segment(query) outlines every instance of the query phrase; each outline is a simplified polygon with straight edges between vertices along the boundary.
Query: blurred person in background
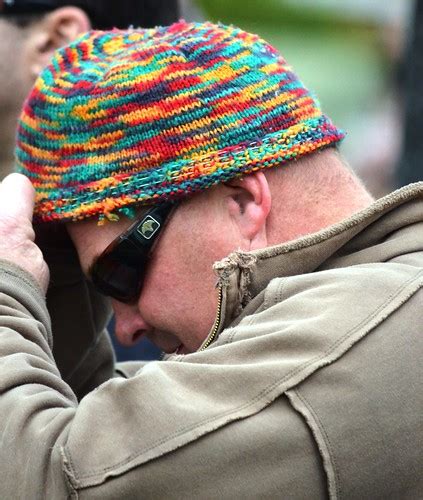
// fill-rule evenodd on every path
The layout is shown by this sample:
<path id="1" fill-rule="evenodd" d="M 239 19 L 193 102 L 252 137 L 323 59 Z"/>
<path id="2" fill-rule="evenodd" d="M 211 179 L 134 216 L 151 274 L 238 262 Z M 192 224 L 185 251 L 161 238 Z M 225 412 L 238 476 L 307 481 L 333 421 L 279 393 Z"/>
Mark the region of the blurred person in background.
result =
<path id="1" fill-rule="evenodd" d="M 125 32 L 92 32 L 58 53 L 37 82 L 24 108 L 18 132 L 17 163 L 23 175 L 11 174 L 0 186 L 0 409 L 1 498 L 97 498 L 418 498 L 422 489 L 422 391 L 423 183 L 410 185 L 375 202 L 336 149 L 345 134 L 334 125 L 277 50 L 257 36 L 232 26 L 180 22 L 169 27 Z M 167 353 L 162 361 L 115 364 L 102 331 L 111 305 L 115 312 L 118 339 L 130 346 L 146 335 Z M 68 254 L 53 252 L 54 266 L 33 242 L 33 219 L 45 228 L 45 245 L 51 232 L 61 231 Z M 65 378 L 51 348 L 53 339 L 79 345 L 91 338 L 91 350 L 68 354 L 69 374 Z M 61 312 L 51 327 L 44 300 L 49 274 L 45 258 L 49 264 L 51 281 L 63 289 L 55 305 Z M 86 291 L 74 284 L 85 273 Z M 103 302 L 94 289 L 111 299 Z"/>
<path id="2" fill-rule="evenodd" d="M 48 63 L 54 51 L 58 48 L 69 43 L 83 33 L 93 28 L 102 30 L 116 28 L 126 29 L 131 25 L 145 28 L 170 24 L 179 18 L 178 0 L 0 0 L 0 128 L 2 132 L 0 140 L 0 179 L 13 170 L 14 165 L 13 152 L 17 119 L 24 99 L 42 68 Z"/>

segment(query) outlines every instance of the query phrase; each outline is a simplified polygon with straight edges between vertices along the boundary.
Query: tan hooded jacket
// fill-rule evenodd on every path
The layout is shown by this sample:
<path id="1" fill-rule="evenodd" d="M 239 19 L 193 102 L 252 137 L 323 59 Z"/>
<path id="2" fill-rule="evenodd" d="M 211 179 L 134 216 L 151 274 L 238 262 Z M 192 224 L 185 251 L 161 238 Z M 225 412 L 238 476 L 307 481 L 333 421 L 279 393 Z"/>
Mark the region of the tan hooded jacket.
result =
<path id="1" fill-rule="evenodd" d="M 395 192 L 343 222 L 315 234 L 285 244 L 250 253 L 235 253 L 216 265 L 222 304 L 213 333 L 218 337 L 203 350 L 189 355 L 172 355 L 159 362 L 122 364 L 114 367 L 108 338 L 101 332 L 107 321 L 108 309 L 104 301 L 90 290 L 77 265 L 64 264 L 63 257 L 50 260 L 53 278 L 48 300 L 53 326 L 55 346 L 53 359 L 51 324 L 43 296 L 31 277 L 19 268 L 5 261 L 0 261 L 0 499 L 213 498 L 419 498 L 423 491 L 422 423 L 423 291 L 423 182 Z"/>

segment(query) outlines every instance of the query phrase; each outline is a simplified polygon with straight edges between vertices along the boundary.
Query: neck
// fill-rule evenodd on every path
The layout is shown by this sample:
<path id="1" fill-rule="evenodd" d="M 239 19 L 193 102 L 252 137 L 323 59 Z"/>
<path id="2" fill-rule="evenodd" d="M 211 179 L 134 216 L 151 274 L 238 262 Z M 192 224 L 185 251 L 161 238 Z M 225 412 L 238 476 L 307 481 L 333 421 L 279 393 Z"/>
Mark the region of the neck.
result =
<path id="1" fill-rule="evenodd" d="M 296 239 L 302 236 L 314 233 L 341 221 L 371 204 L 373 199 L 356 176 L 345 165 L 336 151 L 329 149 L 296 161 L 290 167 L 281 168 L 279 174 L 276 170 L 273 182 L 276 196 L 272 195 L 272 216 L 269 221 L 269 244 L 273 245 Z"/>
<path id="2" fill-rule="evenodd" d="M 9 112 L 4 112 L 0 117 L 1 128 L 0 141 L 0 180 L 14 170 L 14 151 L 16 131 L 17 121 L 17 117 L 15 113 Z"/>

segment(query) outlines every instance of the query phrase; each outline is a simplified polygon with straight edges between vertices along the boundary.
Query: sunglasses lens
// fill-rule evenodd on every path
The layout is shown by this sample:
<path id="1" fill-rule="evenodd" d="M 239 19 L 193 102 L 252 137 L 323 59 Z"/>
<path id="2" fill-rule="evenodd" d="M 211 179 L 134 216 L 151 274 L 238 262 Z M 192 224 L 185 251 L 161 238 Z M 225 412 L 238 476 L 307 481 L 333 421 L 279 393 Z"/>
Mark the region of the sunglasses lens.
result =
<path id="1" fill-rule="evenodd" d="M 111 255 L 107 255 L 98 259 L 92 273 L 92 281 L 99 291 L 122 302 L 129 302 L 137 298 L 142 282 L 142 270 L 138 267 L 133 267 L 124 263 L 116 259 Z"/>
<path id="2" fill-rule="evenodd" d="M 114 298 L 122 302 L 132 302 L 137 299 L 141 288 L 151 249 L 161 230 L 163 224 L 173 207 L 174 203 L 164 203 L 147 211 L 142 218 L 130 226 L 127 231 L 114 240 L 96 260 L 90 272 L 93 283 L 101 293 Z"/>

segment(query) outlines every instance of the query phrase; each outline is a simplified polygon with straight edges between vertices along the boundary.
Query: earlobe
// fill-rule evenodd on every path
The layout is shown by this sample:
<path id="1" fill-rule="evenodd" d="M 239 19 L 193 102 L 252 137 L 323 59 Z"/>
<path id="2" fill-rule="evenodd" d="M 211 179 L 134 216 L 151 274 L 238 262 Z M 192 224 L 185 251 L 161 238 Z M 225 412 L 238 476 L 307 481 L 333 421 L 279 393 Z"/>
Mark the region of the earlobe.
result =
<path id="1" fill-rule="evenodd" d="M 271 194 L 267 179 L 263 172 L 255 172 L 240 179 L 236 179 L 226 184 L 231 190 L 229 198 L 229 208 L 232 219 L 237 225 L 242 237 L 249 242 L 249 250 L 260 248 L 267 245 L 267 241 L 266 222 L 271 208 Z"/>
<path id="2" fill-rule="evenodd" d="M 35 79 L 43 68 L 48 64 L 55 50 L 71 42 L 83 33 L 91 29 L 90 21 L 86 13 L 81 9 L 69 6 L 56 9 L 52 12 L 46 15 L 34 31 L 28 44 L 29 50 L 29 66 L 32 78 Z"/>

